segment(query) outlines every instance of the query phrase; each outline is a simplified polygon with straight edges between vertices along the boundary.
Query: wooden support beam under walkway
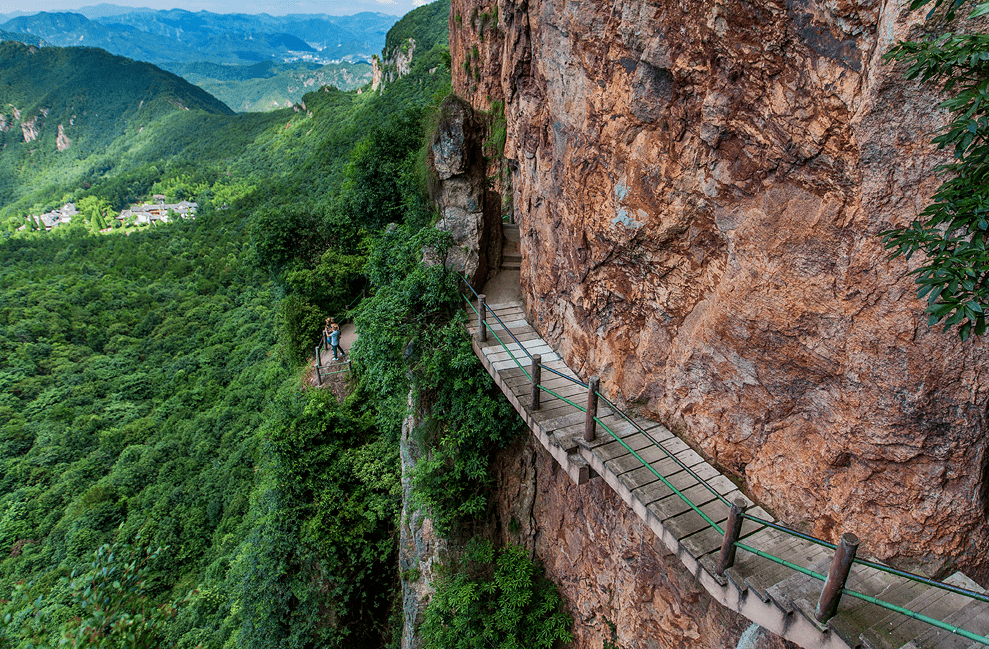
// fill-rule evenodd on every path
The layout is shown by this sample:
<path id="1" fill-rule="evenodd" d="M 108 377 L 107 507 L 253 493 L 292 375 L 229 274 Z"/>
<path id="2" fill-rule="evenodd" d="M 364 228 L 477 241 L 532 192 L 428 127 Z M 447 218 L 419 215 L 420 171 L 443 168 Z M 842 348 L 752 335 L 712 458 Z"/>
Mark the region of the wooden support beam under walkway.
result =
<path id="1" fill-rule="evenodd" d="M 589 403 L 587 382 L 580 379 L 526 321 L 523 305 L 510 300 L 485 305 L 488 336 L 478 336 L 478 308 L 472 304 L 470 329 L 474 352 L 541 444 L 577 484 L 602 478 L 636 513 L 716 601 L 774 633 L 808 649 L 968 649 L 989 646 L 983 639 L 989 632 L 989 604 L 961 593 L 946 591 L 878 568 L 853 562 L 858 541 L 849 533 L 835 562 L 833 548 L 773 527 L 777 522 L 737 488 L 735 484 L 661 424 L 638 417 L 627 418 L 601 404 L 591 427 L 583 410 Z M 962 573 L 954 573 L 945 583 L 984 596 L 986 592 Z M 539 355 L 539 400 L 533 407 L 532 357 Z M 733 502 L 741 525 L 728 525 Z M 923 620 L 925 616 L 941 622 L 943 629 Z M 832 582 L 824 589 L 830 571 Z"/>

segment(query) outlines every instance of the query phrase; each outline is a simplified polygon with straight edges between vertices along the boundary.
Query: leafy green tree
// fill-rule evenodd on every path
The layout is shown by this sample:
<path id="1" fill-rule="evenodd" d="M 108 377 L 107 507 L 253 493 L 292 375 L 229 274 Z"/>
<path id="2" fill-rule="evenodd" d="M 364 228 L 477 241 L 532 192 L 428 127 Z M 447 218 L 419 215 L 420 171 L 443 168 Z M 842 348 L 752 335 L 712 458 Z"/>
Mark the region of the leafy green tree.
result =
<path id="1" fill-rule="evenodd" d="M 945 179 L 933 197 L 933 201 L 909 227 L 887 231 L 883 234 L 886 247 L 892 250 L 892 258 L 903 254 L 908 259 L 918 252 L 924 253 L 924 262 L 915 271 L 919 297 L 927 299 L 928 325 L 944 322 L 944 330 L 957 325 L 960 338 L 965 341 L 971 334 L 983 335 L 987 330 L 986 311 L 989 307 L 989 151 L 989 34 L 948 32 L 922 41 L 899 43 L 887 54 L 887 58 L 908 63 L 907 78 L 939 83 L 947 98 L 939 105 L 950 113 L 951 121 L 934 140 L 939 148 L 952 150 L 952 160 L 938 167 L 936 172 Z M 914 0 L 910 7 L 915 10 L 933 3 L 927 18 L 947 22 L 954 21 L 963 0 Z M 976 4 L 969 17 L 976 18 L 989 14 L 989 1 Z"/>
<path id="2" fill-rule="evenodd" d="M 112 207 L 109 201 L 101 197 L 95 196 L 87 196 L 80 199 L 76 205 L 77 210 L 83 217 L 93 231 L 104 230 L 107 226 L 107 218 L 110 214 Z"/>
<path id="3" fill-rule="evenodd" d="M 151 649 L 172 646 L 164 640 L 164 624 L 177 614 L 179 608 L 190 600 L 192 593 L 168 605 L 152 605 L 146 593 L 151 563 L 158 559 L 161 549 L 140 548 L 116 542 L 96 549 L 87 571 L 61 580 L 49 593 L 38 593 L 40 588 L 22 584 L 16 586 L 9 600 L 0 604 L 0 649 L 28 646 L 115 649 Z M 55 594 L 68 598 L 72 615 L 55 627 L 45 599 Z"/>

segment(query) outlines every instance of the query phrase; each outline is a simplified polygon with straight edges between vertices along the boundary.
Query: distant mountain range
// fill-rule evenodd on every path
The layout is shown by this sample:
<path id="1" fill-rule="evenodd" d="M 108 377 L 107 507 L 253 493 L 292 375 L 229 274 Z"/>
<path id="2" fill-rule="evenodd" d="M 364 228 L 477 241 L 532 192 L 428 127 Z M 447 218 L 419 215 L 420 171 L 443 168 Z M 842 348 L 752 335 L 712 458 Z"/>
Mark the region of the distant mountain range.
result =
<path id="1" fill-rule="evenodd" d="M 112 53 L 162 66 L 198 61 L 228 64 L 251 64 L 266 61 L 283 62 L 304 61 L 322 64 L 331 62 L 365 60 L 381 51 L 388 30 L 399 19 L 395 16 L 366 12 L 348 16 L 332 16 L 317 14 L 279 16 L 239 14 L 219 14 L 203 11 L 133 9 L 99 4 L 74 13 L 41 13 L 18 16 L 1 22 L 0 31 L 31 36 L 57 46 L 83 46 L 98 47 Z"/>
<path id="2" fill-rule="evenodd" d="M 40 46 L 42 47 L 51 45 L 39 37 L 29 34 L 17 33 L 0 30 L 0 42 L 7 41 L 15 41 L 30 45 Z"/>
<path id="3" fill-rule="evenodd" d="M 303 61 L 280 63 L 266 61 L 250 65 L 231 66 L 204 62 L 177 64 L 166 68 L 208 92 L 238 112 L 254 112 L 267 111 L 291 106 L 302 99 L 303 95 L 327 85 L 346 91 L 364 86 L 372 80 L 372 65 L 363 62 L 320 65 Z"/>

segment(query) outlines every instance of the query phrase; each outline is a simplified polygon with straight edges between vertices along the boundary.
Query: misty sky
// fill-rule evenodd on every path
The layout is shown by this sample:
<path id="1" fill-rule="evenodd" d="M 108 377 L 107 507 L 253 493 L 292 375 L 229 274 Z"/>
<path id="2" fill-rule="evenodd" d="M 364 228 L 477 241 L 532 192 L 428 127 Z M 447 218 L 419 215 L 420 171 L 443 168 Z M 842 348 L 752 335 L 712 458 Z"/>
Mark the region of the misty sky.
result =
<path id="1" fill-rule="evenodd" d="M 372 11 L 401 16 L 417 6 L 427 3 L 421 0 L 215 0 L 119 0 L 108 4 L 165 9 L 177 8 L 193 11 L 205 10 L 217 13 L 238 13 L 282 15 L 292 13 L 320 13 L 334 15 L 347 15 L 364 11 Z M 101 4 L 100 0 L 0 0 L 0 14 L 12 14 L 16 12 L 36 13 L 41 11 L 52 12 L 74 11 L 81 7 Z"/>

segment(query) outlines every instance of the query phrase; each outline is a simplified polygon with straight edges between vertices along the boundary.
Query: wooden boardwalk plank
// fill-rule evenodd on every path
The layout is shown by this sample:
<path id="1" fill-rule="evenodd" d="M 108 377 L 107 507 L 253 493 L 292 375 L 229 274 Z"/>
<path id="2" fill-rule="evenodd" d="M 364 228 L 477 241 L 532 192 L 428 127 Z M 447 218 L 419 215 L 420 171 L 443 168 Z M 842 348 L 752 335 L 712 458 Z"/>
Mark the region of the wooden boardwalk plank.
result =
<path id="1" fill-rule="evenodd" d="M 583 462 L 585 478 L 589 453 L 602 463 L 610 481 L 617 480 L 637 502 L 655 516 L 685 551 L 711 570 L 724 536 L 691 507 L 690 502 L 719 527 L 724 526 L 729 510 L 727 503 L 739 498 L 752 505 L 734 483 L 660 423 L 637 416 L 630 421 L 604 404 L 599 405 L 596 439 L 583 442 L 584 413 L 578 408 L 586 403 L 587 387 L 527 322 L 525 309 L 517 303 L 488 304 L 488 341 L 476 341 L 478 318 L 468 309 L 474 345 L 499 384 L 530 424 L 548 434 L 558 461 Z M 839 615 L 828 624 L 838 637 L 855 647 L 860 632 L 878 647 L 913 649 L 970 649 L 972 642 L 847 595 L 839 605 Z M 977 633 L 989 633 L 989 606 L 855 564 L 846 587 L 937 618 L 943 618 Z M 799 608 L 806 614 L 808 603 L 814 604 L 823 582 L 740 548 L 730 572 L 731 581 L 743 589 L 749 588 L 764 601 L 774 601 L 785 610 Z M 833 551 L 746 518 L 742 523 L 741 543 L 798 565 L 826 573 Z M 541 355 L 543 367 L 540 384 L 552 392 L 542 391 L 539 410 L 530 410 L 531 380 L 528 376 L 532 353 Z M 773 517 L 759 507 L 749 506 L 748 514 L 773 522 Z"/>

